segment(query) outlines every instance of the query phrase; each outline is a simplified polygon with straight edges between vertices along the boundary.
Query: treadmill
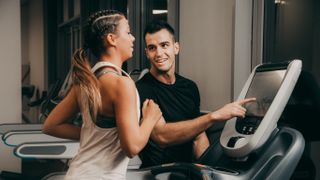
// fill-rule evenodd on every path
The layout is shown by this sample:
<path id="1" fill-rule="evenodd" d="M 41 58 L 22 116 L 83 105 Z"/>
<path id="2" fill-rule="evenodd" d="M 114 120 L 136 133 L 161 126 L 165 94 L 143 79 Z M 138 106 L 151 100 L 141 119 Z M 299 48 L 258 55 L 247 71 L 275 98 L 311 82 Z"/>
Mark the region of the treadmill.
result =
<path id="1" fill-rule="evenodd" d="M 207 180 L 214 179 L 235 180 L 260 179 L 281 180 L 290 178 L 303 152 L 305 144 L 303 136 L 297 130 L 287 127 L 277 127 L 277 123 L 283 111 L 294 88 L 300 73 L 302 64 L 300 60 L 294 60 L 275 64 L 263 64 L 256 66 L 250 75 L 239 96 L 238 100 L 251 97 L 256 97 L 257 101 L 244 105 L 247 110 L 245 118 L 234 118 L 226 122 L 218 143 L 215 143 L 208 148 L 200 159 L 199 163 L 173 163 L 160 165 L 142 169 L 128 169 L 127 174 L 127 179 L 134 180 L 163 180 L 172 179 L 176 180 L 183 179 L 202 179 Z M 25 143 L 15 148 L 15 154 L 20 157 L 37 158 L 32 144 Z M 48 175 L 45 179 L 59 179 L 63 177 L 63 173 Z M 54 144 L 50 149 L 50 153 L 55 153 L 54 147 L 58 144 Z M 63 153 L 61 147 L 58 145 L 60 152 L 55 154 L 56 155 Z M 40 147 L 36 147 L 37 150 L 44 150 L 48 148 Z M 48 155 L 46 151 L 38 153 Z M 62 144 L 68 144 L 68 142 L 62 142 Z"/>
<path id="2" fill-rule="evenodd" d="M 274 64 L 263 64 L 256 66 L 250 75 L 239 96 L 238 100 L 246 98 L 255 97 L 257 101 L 243 105 L 247 110 L 245 118 L 234 118 L 226 122 L 220 137 L 220 143 L 210 146 L 205 152 L 200 160 L 201 164 L 179 163 L 166 164 L 145 169 L 135 170 L 128 170 L 127 178 L 137 180 L 162 179 L 198 179 L 209 180 L 214 179 L 233 180 L 258 180 L 262 179 L 279 180 L 290 179 L 290 178 L 302 155 L 304 149 L 305 143 L 303 136 L 297 130 L 287 127 L 277 127 L 277 123 L 291 95 L 300 74 L 302 65 L 301 60 L 293 60 L 291 61 Z"/>
<path id="3" fill-rule="evenodd" d="M 293 60 L 291 61 L 273 64 L 262 64 L 254 68 L 239 96 L 238 100 L 246 98 L 255 97 L 257 101 L 243 105 L 247 109 L 245 118 L 234 118 L 226 122 L 225 126 L 220 137 L 220 147 L 223 153 L 221 157 L 214 162 L 210 162 L 210 155 L 207 159 L 207 163 L 221 172 L 214 174 L 215 179 L 290 179 L 290 178 L 302 155 L 304 149 L 305 143 L 303 136 L 297 130 L 287 127 L 278 127 L 277 123 L 286 106 L 301 72 L 302 65 L 301 60 Z"/>

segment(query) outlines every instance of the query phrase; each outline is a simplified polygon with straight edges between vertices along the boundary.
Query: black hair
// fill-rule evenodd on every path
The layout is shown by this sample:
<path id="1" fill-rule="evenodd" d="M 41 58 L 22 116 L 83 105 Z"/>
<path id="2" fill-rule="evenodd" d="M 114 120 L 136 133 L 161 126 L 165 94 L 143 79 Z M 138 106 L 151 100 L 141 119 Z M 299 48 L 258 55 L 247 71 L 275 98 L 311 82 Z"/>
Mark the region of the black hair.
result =
<path id="1" fill-rule="evenodd" d="M 144 38 L 145 38 L 147 33 L 152 34 L 157 32 L 163 29 L 165 29 L 172 35 L 173 39 L 175 39 L 174 37 L 175 33 L 173 28 L 170 24 L 165 21 L 161 20 L 156 20 L 154 21 L 153 21 L 148 24 L 147 25 L 144 32 Z"/>

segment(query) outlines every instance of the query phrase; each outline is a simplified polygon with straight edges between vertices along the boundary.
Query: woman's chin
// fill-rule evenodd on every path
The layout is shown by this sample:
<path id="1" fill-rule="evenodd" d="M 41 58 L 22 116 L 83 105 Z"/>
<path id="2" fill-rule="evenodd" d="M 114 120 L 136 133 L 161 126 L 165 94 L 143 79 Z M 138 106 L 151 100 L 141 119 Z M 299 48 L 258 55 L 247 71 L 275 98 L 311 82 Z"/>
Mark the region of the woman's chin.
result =
<path id="1" fill-rule="evenodd" d="M 126 61 L 131 60 L 131 58 L 134 56 L 132 54 L 130 55 L 126 58 Z"/>

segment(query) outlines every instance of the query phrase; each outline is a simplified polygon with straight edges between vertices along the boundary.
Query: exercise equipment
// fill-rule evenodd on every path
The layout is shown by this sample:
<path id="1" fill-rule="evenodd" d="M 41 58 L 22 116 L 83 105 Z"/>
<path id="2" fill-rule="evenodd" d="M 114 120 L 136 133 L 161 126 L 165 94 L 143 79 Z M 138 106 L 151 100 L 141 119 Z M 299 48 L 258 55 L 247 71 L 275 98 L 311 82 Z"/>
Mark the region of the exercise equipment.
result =
<path id="1" fill-rule="evenodd" d="M 245 119 L 235 118 L 227 121 L 219 140 L 209 147 L 200 159 L 199 164 L 187 163 L 177 163 L 165 164 L 142 169 L 138 169 L 140 161 L 136 162 L 134 168 L 129 168 L 127 175 L 127 179 L 136 180 L 151 180 L 156 179 L 160 180 L 173 179 L 204 179 L 208 180 L 215 179 L 232 179 L 236 180 L 259 179 L 281 180 L 290 178 L 302 154 L 305 144 L 303 136 L 298 131 L 288 127 L 278 127 L 277 123 L 282 113 L 293 90 L 301 70 L 301 60 L 295 60 L 276 64 L 262 64 L 257 66 L 252 72 L 238 98 L 242 99 L 246 97 L 257 97 L 256 102 L 246 104 L 247 112 Z M 76 151 L 67 154 L 69 148 L 74 150 L 78 148 L 78 142 L 44 142 L 40 143 L 29 142 L 16 146 L 14 151 L 16 155 L 22 158 L 72 158 Z M 64 173 L 58 172 L 48 175 L 44 179 L 56 180 L 64 177 Z"/>
<path id="2" fill-rule="evenodd" d="M 246 114 L 244 118 L 234 118 L 226 122 L 225 126 L 220 138 L 220 142 L 225 153 L 231 157 L 244 157 L 264 144 L 277 126 L 278 121 L 289 99 L 297 81 L 301 71 L 302 64 L 300 60 L 293 60 L 293 61 L 275 64 L 265 64 L 257 66 L 250 75 L 239 96 L 238 100 L 246 98 L 255 97 L 257 101 L 249 103 L 243 105 L 247 110 Z"/>

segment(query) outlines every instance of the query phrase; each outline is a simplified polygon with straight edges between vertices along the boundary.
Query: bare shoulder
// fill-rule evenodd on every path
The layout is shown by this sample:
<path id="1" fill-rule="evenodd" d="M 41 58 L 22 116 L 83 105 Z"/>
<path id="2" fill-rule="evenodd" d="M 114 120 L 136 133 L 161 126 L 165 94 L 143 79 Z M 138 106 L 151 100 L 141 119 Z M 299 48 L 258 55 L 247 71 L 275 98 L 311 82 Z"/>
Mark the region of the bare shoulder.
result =
<path id="1" fill-rule="evenodd" d="M 130 94 L 135 93 L 136 86 L 135 85 L 134 81 L 131 79 L 127 77 L 122 76 L 118 78 L 117 77 L 116 83 L 117 89 L 121 90 L 119 91 L 117 91 L 118 96 L 119 95 L 123 93 L 126 94 Z"/>
<path id="2" fill-rule="evenodd" d="M 110 75 L 106 75 L 100 78 L 99 77 L 100 86 L 101 90 L 106 92 L 107 91 L 112 91 L 116 93 L 114 94 L 120 95 L 118 94 L 134 92 L 135 88 L 135 84 L 133 80 L 127 77 L 123 76 L 119 76 L 111 74 Z"/>
<path id="3" fill-rule="evenodd" d="M 77 93 L 76 87 L 72 86 L 71 88 L 64 99 L 76 99 Z"/>

